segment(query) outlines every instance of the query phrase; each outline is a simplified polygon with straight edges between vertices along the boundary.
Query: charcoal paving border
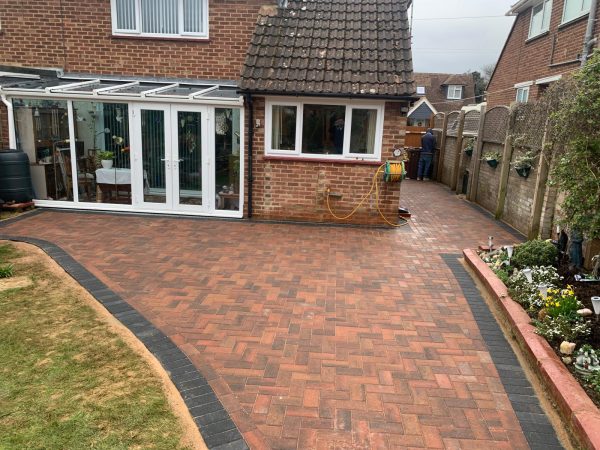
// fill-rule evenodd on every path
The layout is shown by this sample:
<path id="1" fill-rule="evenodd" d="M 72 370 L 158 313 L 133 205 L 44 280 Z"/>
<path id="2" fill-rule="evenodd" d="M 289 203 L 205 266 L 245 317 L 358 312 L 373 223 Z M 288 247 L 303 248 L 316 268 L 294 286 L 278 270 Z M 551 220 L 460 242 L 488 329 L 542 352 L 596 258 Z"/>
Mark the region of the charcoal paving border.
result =
<path id="1" fill-rule="evenodd" d="M 554 429 L 545 413 L 541 407 L 539 401 L 516 356 L 472 278 L 460 262 L 461 256 L 453 254 L 442 254 L 441 257 L 453 273 L 461 288 L 475 319 L 485 344 L 498 371 L 500 378 L 527 440 L 532 450 L 553 450 L 564 449 L 557 437 Z"/>
<path id="2" fill-rule="evenodd" d="M 22 242 L 34 245 L 41 249 L 66 271 L 118 320 L 134 334 L 159 361 L 180 393 L 194 420 L 208 448 L 214 450 L 244 450 L 249 448 L 238 429 L 206 380 L 189 359 L 171 340 L 118 295 L 86 269 L 66 252 L 55 244 L 39 239 L 9 236 L 0 234 L 0 240 Z M 33 212 L 2 221 L 1 225 L 15 222 L 39 213 Z"/>

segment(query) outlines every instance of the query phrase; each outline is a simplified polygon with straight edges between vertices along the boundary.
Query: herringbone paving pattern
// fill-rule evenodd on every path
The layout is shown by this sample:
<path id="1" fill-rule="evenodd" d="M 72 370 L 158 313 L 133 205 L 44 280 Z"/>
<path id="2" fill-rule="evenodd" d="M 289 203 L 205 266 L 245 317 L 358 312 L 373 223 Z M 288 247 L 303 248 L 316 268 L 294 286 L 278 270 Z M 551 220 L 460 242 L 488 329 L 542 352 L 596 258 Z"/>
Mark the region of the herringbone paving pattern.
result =
<path id="1" fill-rule="evenodd" d="M 414 215 L 410 229 L 390 230 L 78 213 L 47 212 L 7 226 L 2 233 L 46 239 L 61 246 L 156 325 L 184 350 L 207 378 L 252 448 L 295 449 L 397 449 L 417 448 L 478 449 L 528 448 L 515 414 L 458 283 L 440 256 L 485 242 L 491 233 L 498 244 L 516 240 L 504 227 L 472 208 L 438 184 L 405 182 L 402 196 Z"/>

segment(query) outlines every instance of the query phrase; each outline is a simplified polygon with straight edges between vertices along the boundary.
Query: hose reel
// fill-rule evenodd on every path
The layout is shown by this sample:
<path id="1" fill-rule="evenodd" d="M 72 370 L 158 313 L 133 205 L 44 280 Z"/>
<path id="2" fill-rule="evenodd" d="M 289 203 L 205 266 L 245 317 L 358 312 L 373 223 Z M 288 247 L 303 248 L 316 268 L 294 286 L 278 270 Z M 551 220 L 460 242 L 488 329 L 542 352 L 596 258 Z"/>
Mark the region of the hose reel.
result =
<path id="1" fill-rule="evenodd" d="M 405 166 L 403 161 L 387 161 L 384 168 L 383 173 L 383 181 L 391 183 L 398 183 L 406 178 L 406 173 Z"/>

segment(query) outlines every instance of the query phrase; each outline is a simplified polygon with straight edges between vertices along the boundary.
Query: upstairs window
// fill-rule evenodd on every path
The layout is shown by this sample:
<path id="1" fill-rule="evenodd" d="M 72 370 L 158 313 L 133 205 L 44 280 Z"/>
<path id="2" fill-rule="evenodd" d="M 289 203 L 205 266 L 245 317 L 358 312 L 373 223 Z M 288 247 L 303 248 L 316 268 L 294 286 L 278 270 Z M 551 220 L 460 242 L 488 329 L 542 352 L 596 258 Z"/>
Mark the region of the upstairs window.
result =
<path id="1" fill-rule="evenodd" d="M 208 0 L 111 0 L 113 33 L 117 35 L 123 35 L 161 37 L 177 37 L 208 38 Z"/>
<path id="2" fill-rule="evenodd" d="M 548 31 L 549 29 L 551 16 L 552 6 L 552 0 L 546 0 L 538 5 L 533 7 L 532 10 L 530 26 L 528 38 L 532 38 Z"/>
<path id="3" fill-rule="evenodd" d="M 425 95 L 426 91 L 425 87 L 423 86 L 417 86 L 416 91 L 417 95 Z"/>
<path id="4" fill-rule="evenodd" d="M 459 100 L 462 99 L 462 94 L 463 86 L 459 85 L 449 85 L 448 88 L 447 99 L 455 100 Z"/>
<path id="5" fill-rule="evenodd" d="M 565 0 L 564 7 L 562 23 L 565 23 L 587 14 L 590 10 L 591 4 L 591 0 Z"/>

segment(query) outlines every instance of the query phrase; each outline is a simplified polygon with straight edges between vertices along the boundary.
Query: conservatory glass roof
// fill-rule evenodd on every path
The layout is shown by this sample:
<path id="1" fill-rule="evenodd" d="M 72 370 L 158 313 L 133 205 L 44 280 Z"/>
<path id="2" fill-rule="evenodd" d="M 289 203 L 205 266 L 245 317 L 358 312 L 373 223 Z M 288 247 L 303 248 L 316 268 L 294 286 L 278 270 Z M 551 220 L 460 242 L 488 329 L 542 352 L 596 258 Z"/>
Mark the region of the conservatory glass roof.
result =
<path id="1" fill-rule="evenodd" d="M 83 96 L 106 97 L 128 97 L 151 100 L 165 100 L 206 101 L 211 99 L 222 102 L 227 101 L 242 102 L 236 82 L 230 81 L 148 78 L 144 77 L 131 77 L 127 76 L 119 77 L 102 75 L 74 74 L 64 74 L 59 71 L 0 67 L 0 93 L 15 96 L 20 94 L 49 96 L 56 97 Z"/>

